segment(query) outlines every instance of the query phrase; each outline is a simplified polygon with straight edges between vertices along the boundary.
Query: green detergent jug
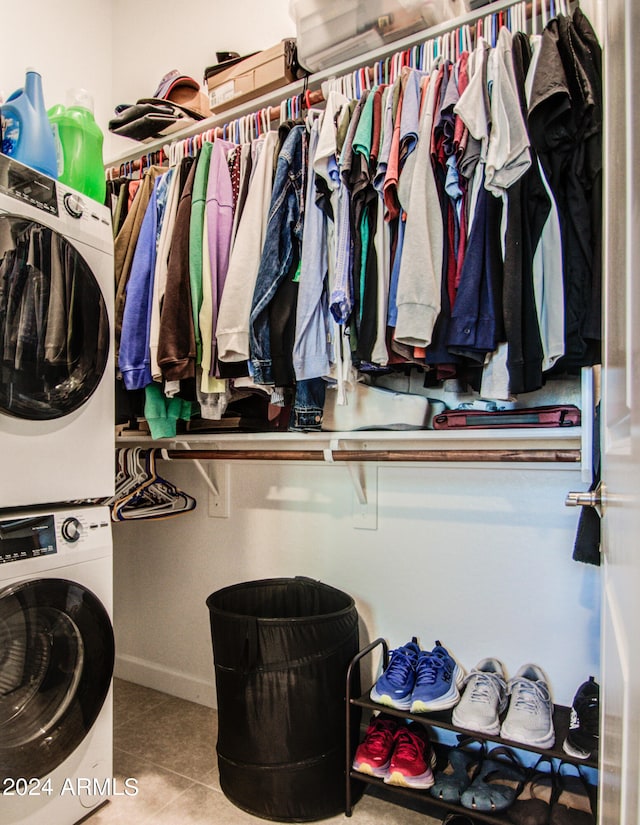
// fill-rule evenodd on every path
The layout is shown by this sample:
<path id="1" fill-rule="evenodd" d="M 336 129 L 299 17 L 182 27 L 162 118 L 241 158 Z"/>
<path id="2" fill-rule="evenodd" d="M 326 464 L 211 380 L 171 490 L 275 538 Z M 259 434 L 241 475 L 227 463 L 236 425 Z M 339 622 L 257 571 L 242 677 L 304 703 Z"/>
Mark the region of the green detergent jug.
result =
<path id="1" fill-rule="evenodd" d="M 2 123 L 2 137 L 1 152 L 26 165 L 54 178 L 57 177 L 57 169 L 55 145 L 45 107 L 40 73 L 27 68 L 24 88 L 14 92 L 0 108 Z"/>
<path id="2" fill-rule="evenodd" d="M 58 178 L 67 185 L 101 203 L 105 202 L 106 184 L 102 153 L 103 135 L 93 116 L 93 102 L 90 95 L 84 90 L 73 90 L 69 95 L 69 105 L 65 106 L 59 104 L 49 109 L 48 116 L 56 145 Z"/>

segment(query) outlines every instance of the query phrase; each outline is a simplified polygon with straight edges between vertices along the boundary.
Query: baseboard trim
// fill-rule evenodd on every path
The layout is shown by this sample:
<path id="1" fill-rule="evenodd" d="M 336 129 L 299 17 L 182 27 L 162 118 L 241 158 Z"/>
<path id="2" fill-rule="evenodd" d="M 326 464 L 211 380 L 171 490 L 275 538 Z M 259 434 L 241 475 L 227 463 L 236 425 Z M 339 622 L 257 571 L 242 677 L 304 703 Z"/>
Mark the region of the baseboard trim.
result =
<path id="1" fill-rule="evenodd" d="M 214 684 L 188 673 L 180 672 L 154 662 L 125 654 L 116 655 L 114 673 L 115 677 L 151 688 L 177 697 L 213 708 L 217 707 L 215 688 Z"/>

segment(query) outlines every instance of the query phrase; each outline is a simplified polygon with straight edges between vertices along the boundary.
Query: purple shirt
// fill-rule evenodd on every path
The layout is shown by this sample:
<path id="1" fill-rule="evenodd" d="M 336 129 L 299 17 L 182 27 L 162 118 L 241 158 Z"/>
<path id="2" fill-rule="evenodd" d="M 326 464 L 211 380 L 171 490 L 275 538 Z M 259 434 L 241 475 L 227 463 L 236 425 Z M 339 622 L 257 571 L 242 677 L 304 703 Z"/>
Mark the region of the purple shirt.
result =
<path id="1" fill-rule="evenodd" d="M 211 273 L 212 291 L 212 325 L 211 360 L 210 375 L 215 377 L 217 370 L 217 343 L 215 335 L 219 306 L 228 269 L 234 212 L 233 207 L 233 187 L 227 161 L 227 154 L 236 144 L 217 138 L 212 147 L 206 198 L 206 215 Z"/>

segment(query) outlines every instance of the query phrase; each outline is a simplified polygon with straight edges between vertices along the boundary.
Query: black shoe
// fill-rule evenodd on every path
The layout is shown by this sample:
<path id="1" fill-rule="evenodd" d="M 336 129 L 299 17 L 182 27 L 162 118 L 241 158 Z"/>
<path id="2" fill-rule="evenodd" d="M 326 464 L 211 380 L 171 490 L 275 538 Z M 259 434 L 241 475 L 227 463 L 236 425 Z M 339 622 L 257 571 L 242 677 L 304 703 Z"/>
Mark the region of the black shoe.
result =
<path id="1" fill-rule="evenodd" d="M 588 681 L 584 683 L 578 688 L 573 701 L 569 730 L 568 734 L 563 744 L 563 750 L 574 758 L 585 759 L 597 753 L 599 741 L 599 686 L 592 675 Z"/>
<path id="2" fill-rule="evenodd" d="M 477 821 L 465 815 L 454 813 L 449 813 L 442 822 L 442 825 L 476 825 Z"/>

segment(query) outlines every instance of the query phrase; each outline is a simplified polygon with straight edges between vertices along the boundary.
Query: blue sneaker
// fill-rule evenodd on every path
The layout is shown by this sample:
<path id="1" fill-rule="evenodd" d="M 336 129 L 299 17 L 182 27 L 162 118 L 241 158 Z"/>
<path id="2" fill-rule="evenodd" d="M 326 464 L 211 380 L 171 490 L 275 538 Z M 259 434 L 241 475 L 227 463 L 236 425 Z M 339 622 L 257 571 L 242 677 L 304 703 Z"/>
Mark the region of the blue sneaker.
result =
<path id="1" fill-rule="evenodd" d="M 400 710 L 408 710 L 411 705 L 411 699 L 416 677 L 416 665 L 421 651 L 414 637 L 412 641 L 390 652 L 389 661 L 386 668 L 370 691 L 370 698 L 375 702 Z"/>
<path id="2" fill-rule="evenodd" d="M 423 713 L 442 710 L 450 708 L 457 704 L 460 698 L 459 689 L 464 679 L 463 671 L 446 649 L 437 641 L 432 651 L 421 651 L 417 662 L 415 683 L 411 697 L 410 713 Z"/>

